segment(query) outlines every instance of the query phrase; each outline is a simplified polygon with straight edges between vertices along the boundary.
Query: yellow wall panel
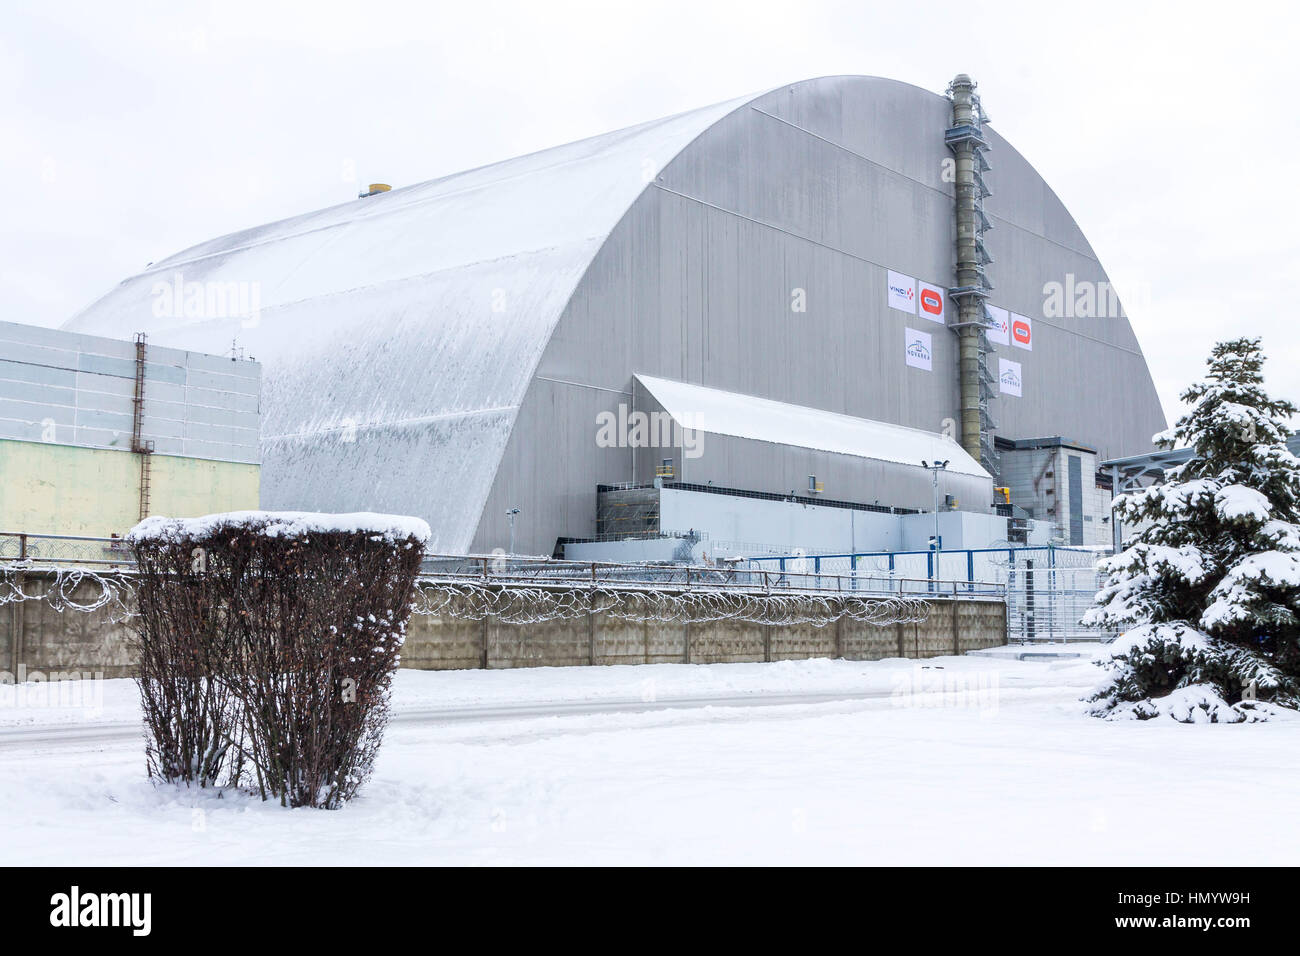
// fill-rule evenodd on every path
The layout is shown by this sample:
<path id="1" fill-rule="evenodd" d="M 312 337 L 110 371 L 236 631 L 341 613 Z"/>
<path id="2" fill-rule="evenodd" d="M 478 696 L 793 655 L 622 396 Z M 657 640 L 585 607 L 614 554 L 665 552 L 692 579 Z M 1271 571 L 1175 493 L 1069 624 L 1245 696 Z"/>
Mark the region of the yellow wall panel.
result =
<path id="1" fill-rule="evenodd" d="M 140 456 L 127 452 L 53 444 L 0 440 L 0 531 L 81 535 L 100 537 L 123 533 L 137 522 L 139 503 Z M 189 517 L 224 511 L 256 509 L 259 503 L 259 465 L 154 454 L 151 463 L 150 513 L 178 517 Z"/>

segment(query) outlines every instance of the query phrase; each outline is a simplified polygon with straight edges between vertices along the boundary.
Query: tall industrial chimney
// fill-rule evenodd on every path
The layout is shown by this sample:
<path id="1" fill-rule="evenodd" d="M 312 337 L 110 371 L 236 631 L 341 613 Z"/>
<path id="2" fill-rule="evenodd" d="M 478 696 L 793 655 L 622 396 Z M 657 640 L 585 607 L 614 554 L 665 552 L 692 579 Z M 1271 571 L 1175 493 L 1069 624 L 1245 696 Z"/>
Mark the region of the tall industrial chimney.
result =
<path id="1" fill-rule="evenodd" d="M 994 396 L 994 379 L 987 364 L 990 348 L 984 331 L 989 318 L 984 302 L 993 286 L 984 267 L 993 260 L 984 246 L 983 234 L 992 227 L 983 211 L 982 202 L 990 194 L 982 176 L 990 167 L 985 155 L 989 148 L 981 130 L 986 120 L 974 82 L 965 74 L 958 74 L 949 85 L 947 94 L 952 104 L 951 125 L 945 132 L 945 141 L 955 157 L 956 286 L 948 291 L 957 305 L 957 322 L 952 326 L 959 339 L 959 397 L 961 442 L 965 450 L 997 478 L 998 463 L 993 434 L 995 426 L 988 407 Z"/>

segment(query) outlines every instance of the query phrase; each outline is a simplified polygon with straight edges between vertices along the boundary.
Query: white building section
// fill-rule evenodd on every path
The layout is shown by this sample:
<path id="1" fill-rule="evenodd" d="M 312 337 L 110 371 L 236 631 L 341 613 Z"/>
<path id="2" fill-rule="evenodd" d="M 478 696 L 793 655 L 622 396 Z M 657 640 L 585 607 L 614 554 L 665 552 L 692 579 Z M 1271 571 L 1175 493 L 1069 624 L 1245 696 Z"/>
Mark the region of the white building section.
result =
<path id="1" fill-rule="evenodd" d="M 707 434 L 715 434 L 841 454 L 918 467 L 923 460 L 949 462 L 948 469 L 956 473 L 989 479 L 989 473 L 955 441 L 937 433 L 696 385 L 637 374 L 636 378 L 680 426 Z"/>
<path id="2" fill-rule="evenodd" d="M 658 488 L 604 493 L 652 500 L 657 509 L 659 533 L 613 540 L 566 542 L 562 556 L 575 560 L 620 562 L 688 560 L 713 563 L 735 556 L 843 554 L 888 551 L 919 551 L 928 548 L 937 521 L 934 513 L 904 513 L 836 503 L 822 505 L 806 499 L 784 500 L 665 484 Z M 1009 519 L 1005 516 L 954 510 L 940 513 L 937 518 L 944 548 L 951 550 L 1009 546 Z M 1040 533 L 1031 534 L 1026 543 L 1046 544 L 1046 524 Z"/>

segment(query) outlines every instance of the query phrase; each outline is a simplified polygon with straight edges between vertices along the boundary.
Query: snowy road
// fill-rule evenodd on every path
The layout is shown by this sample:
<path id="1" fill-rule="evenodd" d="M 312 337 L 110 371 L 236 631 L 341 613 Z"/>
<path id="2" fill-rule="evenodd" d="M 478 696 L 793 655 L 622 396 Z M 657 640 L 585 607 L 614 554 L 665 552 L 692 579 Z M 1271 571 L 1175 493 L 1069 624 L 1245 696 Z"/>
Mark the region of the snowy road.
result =
<path id="1" fill-rule="evenodd" d="M 1104 722 L 1081 717 L 1078 698 L 1098 677 L 1086 660 L 1049 662 L 969 657 L 864 663 L 817 660 L 765 665 L 683 665 L 398 674 L 391 726 L 374 776 L 358 800 L 340 812 L 283 809 L 243 796 L 153 786 L 145 780 L 134 688 L 128 681 L 101 682 L 81 707 L 11 700 L 0 702 L 0 801 L 8 822 L 0 863 L 470 863 L 1291 863 L 1300 857 L 1300 833 L 1284 826 L 1300 777 L 1290 758 L 1300 741 L 1300 721 L 1236 727 Z M 1219 808 L 1245 801 L 1253 813 L 1224 815 Z"/>
<path id="2" fill-rule="evenodd" d="M 605 699 L 594 701 L 535 703 L 479 706 L 469 705 L 446 708 L 419 708 L 395 711 L 389 727 L 398 728 L 550 717 L 740 707 L 777 707 L 848 702 L 892 698 L 893 691 L 880 689 L 861 693 L 759 693 L 682 697 L 662 699 Z M 94 749 L 115 746 L 133 746 L 141 740 L 141 723 L 134 720 L 75 724 L 0 727 L 0 753 L 7 750 Z"/>
<path id="3" fill-rule="evenodd" d="M 394 729 L 413 727 L 553 717 L 764 707 L 804 707 L 823 704 L 850 704 L 863 701 L 893 700 L 897 692 L 891 688 L 855 693 L 844 692 L 758 693 L 681 697 L 658 699 L 607 699 L 584 701 L 408 709 L 395 711 L 389 726 Z M 142 730 L 139 720 L 74 724 L 0 727 L 0 753 L 9 750 L 42 752 L 57 749 L 102 749 L 115 746 L 132 747 L 140 743 Z M 940 688 L 930 692 L 930 706 L 940 707 L 963 696 L 963 688 L 946 692 Z M 998 706 L 1034 698 L 1033 691 L 999 691 Z"/>

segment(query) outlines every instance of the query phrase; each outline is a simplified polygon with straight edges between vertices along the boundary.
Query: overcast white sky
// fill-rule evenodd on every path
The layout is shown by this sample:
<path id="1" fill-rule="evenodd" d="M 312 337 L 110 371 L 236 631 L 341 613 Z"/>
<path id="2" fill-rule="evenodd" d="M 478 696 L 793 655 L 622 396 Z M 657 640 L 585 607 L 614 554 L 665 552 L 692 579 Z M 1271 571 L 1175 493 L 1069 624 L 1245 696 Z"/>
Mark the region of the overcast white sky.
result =
<path id="1" fill-rule="evenodd" d="M 145 264 L 214 236 L 355 198 L 359 182 L 412 183 L 804 78 L 845 72 L 887 76 L 940 92 L 957 71 L 974 76 L 996 127 L 1032 162 L 1075 215 L 1124 299 L 1171 419 L 1214 340 L 1244 334 L 1264 336 L 1271 390 L 1300 403 L 1300 336 L 1295 315 L 1300 284 L 1300 126 L 1295 105 L 1300 17 L 1292 4 L 989 3 L 889 2 L 660 2 L 288 3 L 240 1 L 6 4 L 0 27 L 0 173 L 8 189 L 0 232 L 0 319 L 56 326 Z"/>

